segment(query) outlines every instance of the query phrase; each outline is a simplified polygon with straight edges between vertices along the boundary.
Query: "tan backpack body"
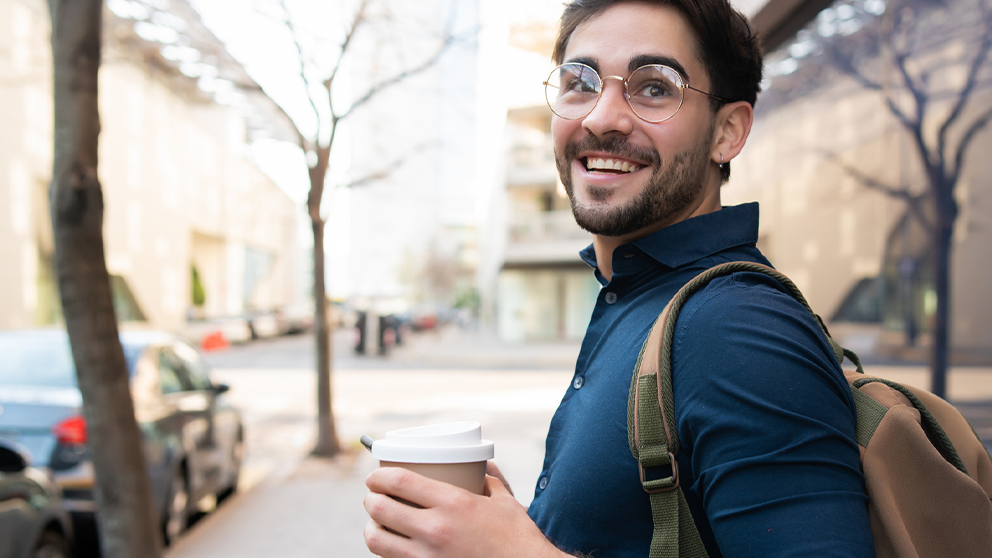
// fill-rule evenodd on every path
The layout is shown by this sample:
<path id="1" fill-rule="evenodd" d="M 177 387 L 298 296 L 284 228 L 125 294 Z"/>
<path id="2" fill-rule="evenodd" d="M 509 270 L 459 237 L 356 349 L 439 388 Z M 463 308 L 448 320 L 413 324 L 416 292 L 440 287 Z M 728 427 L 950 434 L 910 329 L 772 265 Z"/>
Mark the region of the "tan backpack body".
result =
<path id="1" fill-rule="evenodd" d="M 973 557 L 992 557 L 992 506 L 988 494 L 992 494 L 992 460 L 967 420 L 949 403 L 925 390 L 848 372 L 846 376 L 854 391 L 858 410 L 858 440 L 869 499 L 869 511 L 877 555 L 882 558 Z"/>
<path id="2" fill-rule="evenodd" d="M 856 354 L 837 345 L 822 327 L 839 361 L 847 357 L 857 365 L 857 372 L 846 372 L 857 407 L 857 435 L 869 504 L 869 515 L 878 558 L 992 558 L 992 458 L 970 425 L 956 408 L 928 391 L 865 375 Z M 678 481 L 677 455 L 679 443 L 674 421 L 671 369 L 671 343 L 678 314 L 685 301 L 715 278 L 742 271 L 761 273 L 777 279 L 796 300 L 813 313 L 799 290 L 788 278 L 771 268 L 751 262 L 733 262 L 710 268 L 685 285 L 667 305 L 646 339 L 633 374 L 628 405 L 628 435 L 631 452 L 639 464 L 643 489 L 650 495 L 654 526 L 650 550 L 650 558 L 707 557 Z M 672 476 L 649 480 L 645 468 L 671 467 Z"/>

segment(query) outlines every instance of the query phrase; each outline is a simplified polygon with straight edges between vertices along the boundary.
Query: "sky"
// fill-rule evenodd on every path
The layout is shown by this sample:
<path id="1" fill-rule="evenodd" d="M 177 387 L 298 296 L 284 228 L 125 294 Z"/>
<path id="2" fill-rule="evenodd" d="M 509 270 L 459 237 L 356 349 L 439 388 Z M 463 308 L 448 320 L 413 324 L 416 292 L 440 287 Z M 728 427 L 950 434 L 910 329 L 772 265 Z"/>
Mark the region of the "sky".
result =
<path id="1" fill-rule="evenodd" d="M 298 63 L 298 54 L 287 26 L 280 21 L 285 15 L 272 0 L 189 0 L 200 14 L 205 25 L 226 45 L 228 50 L 275 101 L 289 113 L 304 134 L 310 136 L 316 127 L 313 110 L 306 101 Z M 296 146 L 273 141 L 263 141 L 251 148 L 252 156 L 263 170 L 294 200 L 304 202 L 310 181 L 303 166 L 302 154 Z M 286 2 L 294 22 L 302 33 L 323 40 L 329 57 L 334 55 L 332 45 L 343 37 L 343 25 L 339 23 L 342 13 L 349 13 L 354 1 L 290 0 Z M 499 0 L 500 10 L 508 25 L 526 25 L 533 22 L 554 22 L 561 13 L 562 0 Z M 338 161 L 337 168 L 348 166 L 347 142 L 336 142 Z M 319 81 L 323 76 L 314 73 L 309 76 L 312 81 Z M 502 23 L 481 21 L 481 27 Z M 532 87 L 530 83 L 520 83 L 515 88 Z"/>

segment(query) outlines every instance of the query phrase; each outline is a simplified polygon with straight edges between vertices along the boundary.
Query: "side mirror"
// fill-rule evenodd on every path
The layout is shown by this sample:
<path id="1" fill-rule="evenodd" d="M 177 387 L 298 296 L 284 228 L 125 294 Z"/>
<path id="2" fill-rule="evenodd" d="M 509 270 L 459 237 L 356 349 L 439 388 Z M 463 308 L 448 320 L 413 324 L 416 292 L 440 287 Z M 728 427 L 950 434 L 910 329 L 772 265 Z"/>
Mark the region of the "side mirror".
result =
<path id="1" fill-rule="evenodd" d="M 222 394 L 228 392 L 230 389 L 230 385 L 223 383 L 213 384 L 213 390 L 215 394 Z"/>
<path id="2" fill-rule="evenodd" d="M 24 470 L 28 465 L 27 460 L 22 454 L 15 450 L 4 445 L 0 445 L 0 472 L 5 473 L 18 473 Z"/>

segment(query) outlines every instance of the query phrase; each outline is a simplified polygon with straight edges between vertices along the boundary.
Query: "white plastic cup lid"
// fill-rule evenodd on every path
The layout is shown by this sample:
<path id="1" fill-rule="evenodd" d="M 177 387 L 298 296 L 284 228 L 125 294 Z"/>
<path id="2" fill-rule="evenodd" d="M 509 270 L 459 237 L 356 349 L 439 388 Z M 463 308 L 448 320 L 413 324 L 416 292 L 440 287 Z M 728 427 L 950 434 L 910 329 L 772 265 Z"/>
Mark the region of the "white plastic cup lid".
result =
<path id="1" fill-rule="evenodd" d="M 471 421 L 431 425 L 397 430 L 387 432 L 384 439 L 373 441 L 371 451 L 373 457 L 381 461 L 404 463 L 469 463 L 489 460 L 494 457 L 494 442 L 481 438 L 481 423 Z"/>

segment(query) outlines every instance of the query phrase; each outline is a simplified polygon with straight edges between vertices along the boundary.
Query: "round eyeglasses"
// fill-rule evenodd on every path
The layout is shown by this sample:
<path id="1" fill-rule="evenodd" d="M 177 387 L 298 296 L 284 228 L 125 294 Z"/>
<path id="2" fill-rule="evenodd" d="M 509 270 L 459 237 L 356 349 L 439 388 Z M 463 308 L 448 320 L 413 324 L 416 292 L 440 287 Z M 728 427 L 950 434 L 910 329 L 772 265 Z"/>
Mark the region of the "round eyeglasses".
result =
<path id="1" fill-rule="evenodd" d="M 583 118 L 592 112 L 601 97 L 605 80 L 614 79 L 621 81 L 625 86 L 624 96 L 632 110 L 639 118 L 650 123 L 659 123 L 672 118 L 679 110 L 683 102 L 685 89 L 690 89 L 725 103 L 729 101 L 690 86 L 685 82 L 677 71 L 665 65 L 646 65 L 635 69 L 626 80 L 619 76 L 601 77 L 592 67 L 579 63 L 568 63 L 556 67 L 544 83 L 547 102 L 554 114 L 564 119 L 571 120 Z"/>

